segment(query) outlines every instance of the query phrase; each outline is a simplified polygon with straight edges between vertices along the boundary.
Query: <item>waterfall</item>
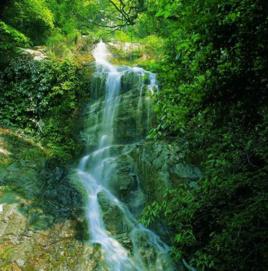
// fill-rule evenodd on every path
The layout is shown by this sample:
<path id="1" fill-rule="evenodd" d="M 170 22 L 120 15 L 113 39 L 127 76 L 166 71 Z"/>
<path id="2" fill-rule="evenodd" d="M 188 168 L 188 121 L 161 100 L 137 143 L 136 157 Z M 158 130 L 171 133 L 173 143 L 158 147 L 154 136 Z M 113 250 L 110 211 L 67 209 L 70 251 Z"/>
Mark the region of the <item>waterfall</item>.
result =
<path id="1" fill-rule="evenodd" d="M 144 114 L 147 116 L 145 122 L 148 130 L 150 120 L 148 107 L 150 102 L 144 100 L 144 91 L 152 92 L 157 88 L 155 75 L 140 68 L 120 67 L 112 65 L 109 61 L 110 55 L 105 43 L 99 42 L 93 52 L 96 63 L 96 77 L 104 78 L 105 82 L 104 86 L 105 96 L 96 101 L 92 102 L 89 106 L 89 116 L 91 119 L 86 137 L 88 142 L 91 142 L 91 147 L 88 154 L 83 157 L 80 161 L 77 171 L 80 181 L 87 195 L 86 205 L 86 216 L 88 224 L 88 230 L 91 244 L 100 244 L 105 261 L 107 269 L 111 271 L 151 271 L 174 270 L 169 258 L 169 248 L 156 234 L 139 223 L 127 204 L 120 200 L 112 186 L 111 180 L 115 178 L 116 169 L 118 165 L 118 161 L 124 152 L 124 144 L 117 138 L 116 123 L 120 109 L 122 94 L 120 93 L 121 89 L 122 79 L 128 73 L 133 73 L 138 79 L 136 83 L 139 90 L 137 94 L 137 121 L 141 123 L 141 111 L 145 110 Z M 105 206 L 119 213 L 118 223 L 122 227 L 129 245 L 124 244 L 118 240 L 117 236 L 107 229 L 107 223 L 104 219 Z M 143 77 L 148 76 L 147 90 L 145 87 Z M 139 186 L 139 181 L 136 189 L 137 195 L 142 193 Z M 134 199 L 139 203 L 139 199 Z M 145 108 L 142 106 L 144 101 Z"/>

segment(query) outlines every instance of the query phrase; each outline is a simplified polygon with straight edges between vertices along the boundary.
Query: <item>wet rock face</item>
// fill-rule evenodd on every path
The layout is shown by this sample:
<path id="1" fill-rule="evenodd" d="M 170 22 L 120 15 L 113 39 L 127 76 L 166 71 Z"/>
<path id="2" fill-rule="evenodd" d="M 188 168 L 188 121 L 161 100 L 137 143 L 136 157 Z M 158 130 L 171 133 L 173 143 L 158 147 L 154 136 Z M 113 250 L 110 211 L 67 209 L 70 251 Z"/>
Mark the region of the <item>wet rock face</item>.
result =
<path id="1" fill-rule="evenodd" d="M 6 129 L 0 129 L 0 145 L 3 155 L 0 156 L 0 270 L 16 270 L 27 271 L 31 270 L 56 271 L 78 271 L 85 270 L 94 271 L 107 270 L 101 256 L 100 249 L 96 246 L 91 246 L 87 243 L 83 234 L 87 228 L 83 217 L 81 195 L 72 185 L 68 176 L 68 172 L 57 159 L 50 159 L 43 148 L 31 140 Z"/>
<path id="2" fill-rule="evenodd" d="M 146 196 L 146 201 L 149 202 L 161 198 L 161 196 L 166 187 L 170 187 L 178 184 L 182 182 L 195 183 L 201 178 L 201 173 L 199 169 L 193 165 L 187 164 L 184 162 L 184 158 L 181 154 L 182 150 L 181 146 L 176 143 L 170 144 L 164 141 L 152 142 L 147 141 L 137 145 L 130 154 L 134 162 L 135 170 L 141 181 L 141 186 Z"/>
<path id="3" fill-rule="evenodd" d="M 145 76 L 141 76 L 138 74 L 130 70 L 125 72 L 121 79 L 121 88 L 120 93 L 123 94 L 130 91 L 139 95 L 140 90 L 142 86 L 145 82 L 146 77 Z"/>
<path id="4" fill-rule="evenodd" d="M 46 271 L 53 270 L 93 270 L 99 270 L 96 266 L 100 259 L 100 254 L 96 248 L 84 245 L 83 243 L 75 239 L 74 226 L 70 220 L 60 224 L 57 224 L 50 228 L 42 231 L 37 231 L 31 228 L 26 218 L 19 211 L 19 206 L 15 204 L 5 204 L 3 210 L 0 214 L 0 270 L 42 270 Z"/>
<path id="5" fill-rule="evenodd" d="M 113 124 L 114 146 L 110 150 L 111 155 L 117 159 L 108 163 L 113 163 L 113 174 L 109 181 L 109 187 L 113 194 L 123 202 L 136 217 L 139 217 L 145 205 L 154 200 L 160 199 L 166 187 L 172 186 L 182 182 L 195 183 L 201 176 L 199 169 L 192 165 L 188 165 L 183 162 L 184 158 L 181 153 L 180 144 L 170 144 L 166 142 L 157 142 L 155 143 L 145 140 L 146 136 L 151 128 L 154 115 L 152 108 L 151 100 L 149 88 L 150 80 L 147 73 L 142 75 L 131 70 L 126 70 L 121 77 L 121 85 L 119 99 Z M 89 106 L 89 110 L 86 116 L 86 124 L 85 135 L 91 134 L 91 137 L 85 140 L 87 146 L 93 150 L 97 145 L 97 141 L 101 127 L 101 121 L 103 114 L 102 107 L 103 109 L 105 87 L 103 79 L 98 74 L 92 90 L 94 98 L 94 102 Z M 120 224 L 120 220 L 121 212 L 115 207 L 109 206 L 108 201 L 100 194 L 102 208 L 104 211 L 104 220 L 108 230 L 116 235 L 125 235 L 127 225 Z M 91 132 L 95 128 L 95 134 Z M 121 68 L 122 72 L 126 67 Z"/>

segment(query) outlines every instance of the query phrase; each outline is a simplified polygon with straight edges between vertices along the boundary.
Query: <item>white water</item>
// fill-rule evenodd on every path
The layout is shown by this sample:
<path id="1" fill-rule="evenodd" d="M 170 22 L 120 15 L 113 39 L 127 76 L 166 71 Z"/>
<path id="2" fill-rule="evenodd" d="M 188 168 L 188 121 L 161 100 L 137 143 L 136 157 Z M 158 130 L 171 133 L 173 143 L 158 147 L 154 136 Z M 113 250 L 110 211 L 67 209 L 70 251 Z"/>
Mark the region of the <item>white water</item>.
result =
<path id="1" fill-rule="evenodd" d="M 120 96 L 121 78 L 125 72 L 133 71 L 142 77 L 146 72 L 149 76 L 150 83 L 147 90 L 152 91 L 157 88 L 156 83 L 155 75 L 140 68 L 118 67 L 114 66 L 108 61 L 110 54 L 105 44 L 101 41 L 93 51 L 93 55 L 96 61 L 96 73 L 105 75 L 105 99 L 103 104 L 101 120 L 96 119 L 96 122 L 100 121 L 100 123 L 95 123 L 93 127 L 99 127 L 98 131 L 94 128 L 92 130 L 92 135 L 98 133 L 98 145 L 93 151 L 82 158 L 77 171 L 84 188 L 88 196 L 86 210 L 90 239 L 91 243 L 100 244 L 109 271 L 152 271 L 173 270 L 168 257 L 169 249 L 160 239 L 157 235 L 139 223 L 129 210 L 126 205 L 117 198 L 112 192 L 109 187 L 109 182 L 115 171 L 117 157 L 112 155 L 112 149 L 118 147 L 119 145 L 114 144 L 114 122 L 117 116 L 117 112 L 120 101 Z M 107 230 L 104 222 L 102 209 L 99 197 L 103 195 L 110 206 L 115 206 L 121 213 L 122 224 L 127 225 L 127 233 L 132 246 L 131 252 L 127 249 Z M 141 111 L 142 96 L 144 89 L 141 85 L 137 108 Z"/>

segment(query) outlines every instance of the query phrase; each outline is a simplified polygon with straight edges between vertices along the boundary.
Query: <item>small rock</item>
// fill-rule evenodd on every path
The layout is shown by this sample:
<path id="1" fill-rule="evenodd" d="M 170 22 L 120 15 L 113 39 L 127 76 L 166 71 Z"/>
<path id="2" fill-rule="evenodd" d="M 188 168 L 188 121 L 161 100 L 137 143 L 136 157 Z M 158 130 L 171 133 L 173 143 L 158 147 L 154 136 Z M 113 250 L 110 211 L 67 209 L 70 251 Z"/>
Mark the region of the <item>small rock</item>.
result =
<path id="1" fill-rule="evenodd" d="M 18 245 L 20 243 L 18 239 L 17 240 L 17 236 L 11 236 L 10 238 L 10 242 L 15 245 Z"/>
<path id="2" fill-rule="evenodd" d="M 22 259 L 17 259 L 16 262 L 19 267 L 23 267 L 25 265 L 25 261 Z"/>
<path id="3" fill-rule="evenodd" d="M 21 49 L 22 53 L 26 55 L 30 55 L 34 60 L 39 61 L 43 60 L 48 57 L 39 49 L 40 50 L 26 49 Z"/>

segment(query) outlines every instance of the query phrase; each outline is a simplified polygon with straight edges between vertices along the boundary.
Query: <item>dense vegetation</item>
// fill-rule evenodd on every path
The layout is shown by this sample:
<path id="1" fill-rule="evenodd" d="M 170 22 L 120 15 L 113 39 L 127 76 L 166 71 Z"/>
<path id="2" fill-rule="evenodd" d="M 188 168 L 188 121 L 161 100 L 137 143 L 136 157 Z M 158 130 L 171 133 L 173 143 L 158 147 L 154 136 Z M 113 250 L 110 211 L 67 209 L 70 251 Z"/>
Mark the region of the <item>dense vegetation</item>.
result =
<path id="1" fill-rule="evenodd" d="M 67 161 L 77 148 L 75 144 L 75 130 L 82 103 L 88 95 L 89 79 L 89 74 L 82 65 L 69 56 L 64 50 L 65 46 L 70 50 L 75 45 L 74 36 L 80 33 L 77 27 L 72 22 L 73 17 L 66 23 L 59 13 L 64 11 L 63 15 L 67 16 L 72 8 L 81 9 L 82 1 L 74 3 L 64 3 L 60 6 L 54 1 L 5 1 L 2 8 L 0 26 L 1 35 L 0 42 L 1 72 L 0 76 L 1 102 L 1 113 L 0 118 L 2 126 L 20 128 L 24 131 L 40 139 L 58 155 Z M 37 61 L 21 48 L 33 45 L 43 45 L 48 44 L 46 52 L 50 57 L 42 61 Z M 70 44 L 66 45 L 63 40 L 63 35 L 69 26 L 69 31 L 65 41 L 68 40 Z M 60 49 L 56 46 L 59 42 L 63 43 Z M 58 55 L 57 49 L 61 51 Z M 44 53 L 41 49 L 40 53 Z"/>
<path id="2" fill-rule="evenodd" d="M 80 104 L 88 97 L 87 93 L 88 83 L 88 77 L 80 70 L 69 62 L 37 61 L 32 60 L 26 57 L 21 57 L 13 59 L 0 75 L 0 87 L 3 93 L 0 99 L 1 113 L 0 120 L 2 125 L 6 127 L 20 128 L 29 134 L 33 134 L 37 137 L 42 139 L 46 145 L 52 149 L 55 154 L 65 160 L 70 159 L 77 149 L 75 142 L 75 131 L 78 127 L 77 122 L 79 115 Z"/>
<path id="3" fill-rule="evenodd" d="M 158 126 L 152 134 L 174 141 L 183 138 L 186 142 L 182 151 L 186 161 L 201 167 L 204 176 L 192 189 L 186 183 L 167 192 L 162 201 L 153 203 L 146 211 L 145 220 L 150 224 L 161 216 L 175 233 L 173 241 L 175 256 L 187 258 L 197 270 L 265 270 L 267 266 L 267 240 L 264 233 L 267 228 L 267 154 L 268 80 L 267 76 L 268 66 L 268 6 L 266 1 L 152 1 L 146 16 L 155 18 L 157 29 L 165 39 L 164 57 L 158 68 L 162 86 L 162 90 L 156 100 L 156 110 L 158 114 Z"/>
<path id="4" fill-rule="evenodd" d="M 163 140 L 180 143 L 182 161 L 200 167 L 204 176 L 194 184 L 183 181 L 166 192 L 162 199 L 151 203 L 144 211 L 143 222 L 151 227 L 159 219 L 163 219 L 170 230 L 174 258 L 201 270 L 222 271 L 228 270 L 255 271 L 267 270 L 268 264 L 267 252 L 268 200 L 267 196 L 268 126 L 268 2 L 264 0 L 187 0 L 97 1 L 13 0 L 0 3 L 0 90 L 1 126 L 22 130 L 33 135 L 52 148 L 55 155 L 68 160 L 77 150 L 73 131 L 82 101 L 87 96 L 88 77 L 74 55 L 82 48 L 81 41 L 82 35 L 87 35 L 89 45 L 100 38 L 140 42 L 151 56 L 140 64 L 152 69 L 158 73 L 161 90 L 154 99 L 157 118 L 156 128 L 150 132 L 150 140 Z M 19 48 L 45 44 L 49 60 L 38 62 L 26 57 L 21 57 Z"/>

